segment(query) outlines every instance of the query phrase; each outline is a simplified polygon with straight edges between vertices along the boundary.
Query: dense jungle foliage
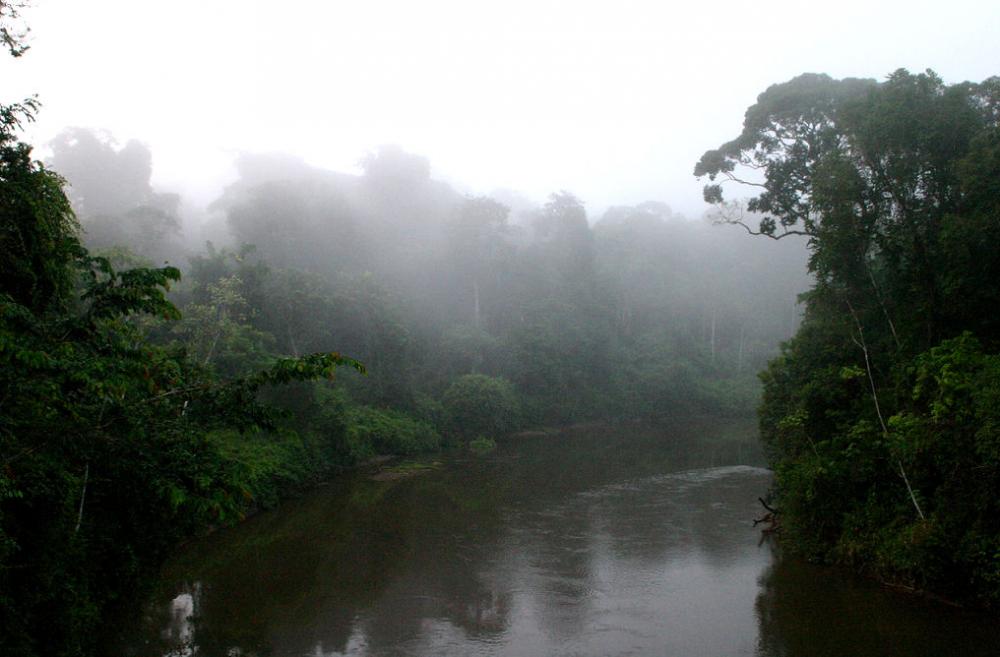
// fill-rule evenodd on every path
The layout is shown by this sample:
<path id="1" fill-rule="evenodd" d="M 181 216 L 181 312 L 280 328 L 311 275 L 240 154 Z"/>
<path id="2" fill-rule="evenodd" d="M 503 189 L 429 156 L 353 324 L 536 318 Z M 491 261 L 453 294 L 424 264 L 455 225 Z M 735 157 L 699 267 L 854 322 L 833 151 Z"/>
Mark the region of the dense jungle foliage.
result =
<path id="1" fill-rule="evenodd" d="M 995 606 L 1000 600 L 1000 269 L 1000 78 L 946 86 L 932 71 L 915 75 L 900 69 L 883 82 L 807 75 L 768 88 L 747 111 L 743 132 L 734 140 L 705 154 L 694 171 L 714 181 L 705 188 L 706 200 L 719 204 L 727 221 L 768 237 L 805 236 L 815 285 L 805 296 L 805 317 L 800 328 L 762 375 L 765 387 L 759 422 L 774 465 L 786 543 L 813 558 L 853 565 L 894 583 Z M 723 183 L 758 193 L 744 205 L 723 200 Z"/>
<path id="2" fill-rule="evenodd" d="M 78 227 L 58 176 L 31 159 L 31 149 L 13 137 L 19 121 L 30 119 L 33 107 L 27 103 L 0 108 L 0 441 L 0 631 L 3 655 L 85 654 L 94 650 L 95 631 L 111 609 L 122 603 L 177 540 L 201 528 L 239 518 L 267 489 L 254 480 L 263 474 L 268 486 L 293 467 L 316 471 L 328 444 L 278 432 L 278 412 L 258 402 L 258 394 L 275 385 L 332 377 L 337 365 L 363 366 L 336 353 L 318 353 L 297 358 L 271 358 L 253 373 L 226 377 L 192 359 L 181 344 L 153 344 L 141 326 L 147 317 L 175 320 L 180 315 L 165 293 L 180 274 L 174 267 L 117 269 L 105 258 L 91 255 L 78 239 Z"/>
<path id="3" fill-rule="evenodd" d="M 749 241 L 703 221 L 688 221 L 660 202 L 610 208 L 594 223 L 577 197 L 560 191 L 539 207 L 509 192 L 472 198 L 431 177 L 428 160 L 393 147 L 380 148 L 365 159 L 361 176 L 325 171 L 277 154 L 244 154 L 235 162 L 237 178 L 212 205 L 201 227 L 182 226 L 183 205 L 177 196 L 156 191 L 149 185 L 152 154 L 136 141 L 119 147 L 107 135 L 71 128 L 54 141 L 49 165 L 72 184 L 68 190 L 89 247 L 122 263 L 176 262 L 185 275 L 171 296 L 184 315 L 178 323 L 149 327 L 155 340 L 184 342 L 198 361 L 228 375 L 256 366 L 266 354 L 292 354 L 336 348 L 365 362 L 370 375 L 343 379 L 349 402 L 402 411 L 448 434 L 444 394 L 462 375 L 477 374 L 508 382 L 519 399 L 511 426 L 567 423 L 602 418 L 633 418 L 706 413 L 751 414 L 758 389 L 755 375 L 799 322 L 796 295 L 806 287 L 805 251 Z"/>
<path id="4" fill-rule="evenodd" d="M 720 205 L 716 223 L 732 223 L 774 240 L 754 240 L 706 221 L 690 221 L 655 201 L 589 215 L 581 198 L 561 190 L 539 205 L 508 190 L 472 197 L 433 177 L 427 159 L 387 145 L 364 157 L 359 175 L 322 170 L 281 154 L 240 154 L 234 181 L 204 210 L 151 184 L 153 153 L 137 140 L 120 147 L 109 134 L 71 127 L 54 140 L 46 164 L 37 160 L 19 132 L 40 108 L 35 98 L 0 106 L 0 655 L 95 655 L 111 618 L 126 612 L 150 572 L 181 539 L 237 520 L 337 471 L 382 455 L 414 454 L 472 444 L 484 450 L 520 428 L 604 419 L 628 420 L 751 413 L 761 389 L 754 373 L 765 367 L 760 423 L 773 462 L 786 542 L 812 558 L 855 565 L 894 582 L 995 606 L 1000 600 L 1000 373 L 1000 79 L 946 86 L 936 75 L 895 72 L 885 82 L 806 75 L 768 89 L 748 111 L 741 136 L 702 157 L 694 173 L 711 178 L 705 200 Z M 0 44 L 15 59 L 26 53 L 24 34 L 10 27 L 24 1 L 0 0 Z M 722 182 L 757 192 L 744 206 L 723 201 Z M 810 284 L 801 326 L 797 295 Z"/>
<path id="5" fill-rule="evenodd" d="M 237 161 L 237 179 L 203 215 L 151 184 L 152 153 L 137 141 L 118 147 L 109 135 L 70 128 L 53 142 L 47 164 L 37 161 L 18 131 L 38 112 L 38 102 L 32 98 L 0 109 L 0 655 L 94 655 L 120 614 L 136 613 L 132 601 L 169 550 L 186 537 L 229 523 L 331 473 L 379 455 L 415 454 L 468 443 L 481 450 L 520 427 L 591 420 L 748 413 L 759 390 L 753 376 L 798 323 L 795 295 L 804 287 L 803 253 L 733 238 L 703 222 L 689 222 L 658 202 L 610 209 L 593 225 L 580 199 L 561 191 L 539 207 L 509 192 L 471 198 L 432 178 L 427 160 L 393 147 L 381 148 L 364 160 L 362 176 L 327 172 L 280 155 L 244 155 Z M 24 54 L 23 36 L 4 23 L 24 4 L 0 1 L 3 44 L 14 57 Z"/>

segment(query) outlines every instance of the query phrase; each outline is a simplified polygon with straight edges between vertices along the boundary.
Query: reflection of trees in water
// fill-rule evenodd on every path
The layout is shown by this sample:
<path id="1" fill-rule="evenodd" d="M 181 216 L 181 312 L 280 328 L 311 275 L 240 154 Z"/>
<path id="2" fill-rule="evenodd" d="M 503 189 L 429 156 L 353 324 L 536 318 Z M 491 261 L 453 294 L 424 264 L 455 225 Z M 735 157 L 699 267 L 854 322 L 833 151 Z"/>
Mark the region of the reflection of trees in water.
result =
<path id="1" fill-rule="evenodd" d="M 219 537 L 209 537 L 187 567 L 182 564 L 177 568 L 184 573 L 196 572 L 207 586 L 191 623 L 199 656 L 226 655 L 236 646 L 245 654 L 311 653 L 320 645 L 324 651 L 345 651 L 359 618 L 364 618 L 367 643 L 372 647 L 420 634 L 422 618 L 443 618 L 472 635 L 502 631 L 510 606 L 510 596 L 480 578 L 479 571 L 490 553 L 497 551 L 498 510 L 484 499 L 489 490 L 472 490 L 443 479 L 423 476 L 396 482 L 357 481 L 343 490 L 319 496 L 307 505 L 292 505 L 287 514 L 273 513 Z M 169 624 L 159 613 L 153 621 L 158 629 Z M 161 597 L 156 608 L 166 610 L 171 604 Z M 165 636 L 167 645 L 179 645 Z"/>
<path id="2" fill-rule="evenodd" d="M 652 431 L 624 438 L 597 431 L 559 439 L 546 438 L 493 458 L 476 459 L 402 480 L 376 482 L 360 476 L 335 482 L 324 491 L 201 541 L 171 567 L 177 581 L 204 581 L 204 588 L 193 622 L 198 655 L 227 655 L 234 646 L 257 655 L 344 652 L 358 640 L 371 652 L 419 642 L 438 630 L 472 639 L 493 639 L 508 630 L 520 591 L 530 590 L 531 612 L 537 612 L 540 628 L 555 639 L 575 637 L 586 631 L 587 616 L 599 583 L 595 559 L 649 562 L 651 566 L 691 549 L 722 565 L 735 557 L 729 529 L 719 526 L 719 515 L 747 522 L 744 483 L 702 485 L 679 478 L 641 479 L 651 474 L 692 466 L 698 457 L 681 431 L 668 436 Z M 602 489 L 606 484 L 628 480 L 640 482 L 639 489 Z M 160 601 L 161 611 L 178 590 Z M 157 633 L 166 624 L 157 620 Z"/>
<path id="3" fill-rule="evenodd" d="M 935 657 L 943 655 L 960 655 L 967 657 L 995 655 L 1000 639 L 995 617 L 957 610 L 935 603 L 883 589 L 873 582 L 853 578 L 840 571 L 834 571 L 779 557 L 761 577 L 759 594 L 755 605 L 759 628 L 758 657 L 869 657 Z"/>
<path id="4" fill-rule="evenodd" d="M 748 478 L 755 483 L 761 476 L 759 471 L 733 472 L 720 481 L 698 481 L 704 474 L 697 472 L 668 475 L 644 482 L 639 486 L 610 491 L 602 496 L 595 508 L 600 514 L 599 527 L 610 539 L 611 548 L 617 557 L 641 560 L 649 565 L 674 559 L 693 552 L 713 566 L 725 567 L 737 560 L 744 546 L 733 538 L 746 532 L 746 525 L 754 510 L 752 499 L 747 498 Z"/>
<path id="5" fill-rule="evenodd" d="M 200 582 L 184 582 L 179 585 L 172 597 L 157 599 L 156 603 L 149 606 L 146 622 L 158 631 L 148 633 L 142 645 L 130 645 L 123 654 L 130 656 L 140 654 L 157 654 L 169 657 L 188 657 L 194 653 L 193 644 L 197 610 L 200 606 L 202 587 Z M 112 619 L 105 619 L 112 624 L 120 621 Z M 106 652 L 110 654 L 115 650 L 106 648 Z"/>
<path id="6" fill-rule="evenodd" d="M 558 640 L 575 637 L 585 629 L 586 615 L 594 588 L 591 539 L 593 527 L 590 518 L 571 501 L 546 510 L 520 516 L 513 532 L 510 549 L 519 556 L 507 578 L 514 580 L 515 585 L 531 592 L 532 603 L 542 629 Z"/>
<path id="7" fill-rule="evenodd" d="M 407 540 L 408 548 L 405 562 L 393 578 L 383 583 L 376 600 L 362 611 L 366 640 L 372 649 L 391 646 L 419 637 L 424 631 L 425 620 L 443 621 L 472 637 L 490 636 L 506 629 L 511 597 L 489 577 L 489 569 L 499 551 L 499 518 L 478 499 L 430 480 L 415 483 L 421 504 L 408 512 Z"/>

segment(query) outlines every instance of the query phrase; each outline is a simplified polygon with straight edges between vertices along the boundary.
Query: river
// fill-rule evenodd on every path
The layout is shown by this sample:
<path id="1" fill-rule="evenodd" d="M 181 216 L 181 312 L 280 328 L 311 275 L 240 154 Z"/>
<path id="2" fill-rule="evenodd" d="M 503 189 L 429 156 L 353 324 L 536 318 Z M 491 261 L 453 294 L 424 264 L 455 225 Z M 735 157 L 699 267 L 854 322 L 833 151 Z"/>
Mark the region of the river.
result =
<path id="1" fill-rule="evenodd" d="M 690 421 L 661 427 L 596 427 L 511 439 L 486 455 L 463 454 L 346 475 L 304 497 L 183 547 L 166 567 L 138 626 L 123 631 L 120 654 L 131 656 L 263 657 L 364 655 L 441 657 L 450 655 L 557 656 L 656 655 L 701 656 L 754 655 L 762 657 L 996 655 L 1000 645 L 996 619 L 882 589 L 870 582 L 786 558 L 751 525 L 771 481 L 749 422 Z"/>

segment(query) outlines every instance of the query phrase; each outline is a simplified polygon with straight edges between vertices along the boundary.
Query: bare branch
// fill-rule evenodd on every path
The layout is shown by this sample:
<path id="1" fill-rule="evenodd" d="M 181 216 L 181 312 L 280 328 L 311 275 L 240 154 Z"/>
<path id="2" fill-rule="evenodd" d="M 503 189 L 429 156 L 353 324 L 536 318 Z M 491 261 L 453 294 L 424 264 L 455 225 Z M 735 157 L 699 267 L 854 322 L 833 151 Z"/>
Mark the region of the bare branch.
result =
<path id="1" fill-rule="evenodd" d="M 728 181 L 736 182 L 743 185 L 752 186 L 763 188 L 767 188 L 765 184 L 748 181 L 740 178 L 736 176 L 730 172 L 723 172 L 726 177 Z"/>
<path id="2" fill-rule="evenodd" d="M 751 227 L 744 219 L 746 213 L 740 202 L 729 202 L 718 208 L 715 214 L 711 219 L 714 224 L 726 224 L 740 226 L 752 236 L 763 236 L 775 240 L 779 240 L 792 235 L 811 237 L 812 233 L 807 230 L 790 229 L 786 226 L 782 226 L 782 232 L 777 234 L 765 232 Z"/>
<path id="3" fill-rule="evenodd" d="M 742 221 L 724 221 L 718 223 L 723 223 L 740 226 L 746 230 L 750 235 L 767 237 L 774 240 L 778 240 L 791 235 L 796 235 L 809 237 L 812 234 L 805 231 L 797 230 L 785 230 L 781 233 L 776 235 L 771 233 L 767 233 L 753 230 L 749 225 Z"/>

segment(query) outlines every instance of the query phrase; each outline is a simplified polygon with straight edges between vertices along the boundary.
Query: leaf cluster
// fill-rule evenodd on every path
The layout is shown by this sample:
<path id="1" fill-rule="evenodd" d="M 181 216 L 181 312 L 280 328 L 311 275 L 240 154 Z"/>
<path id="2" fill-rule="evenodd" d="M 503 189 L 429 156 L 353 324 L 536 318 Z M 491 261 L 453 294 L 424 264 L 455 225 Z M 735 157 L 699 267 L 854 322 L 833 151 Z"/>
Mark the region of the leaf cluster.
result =
<path id="1" fill-rule="evenodd" d="M 1000 599 L 1000 529 L 995 492 L 999 483 L 995 444 L 1000 299 L 995 292 L 1000 259 L 995 246 L 1000 236 L 1000 189 L 996 184 L 998 143 L 997 79 L 948 86 L 931 71 L 915 75 L 900 69 L 881 82 L 806 75 L 768 89 L 748 111 L 742 135 L 703 156 L 695 172 L 710 179 L 705 198 L 724 204 L 720 184 L 739 184 L 756 194 L 744 204 L 751 215 L 728 215 L 730 222 L 775 239 L 800 232 L 808 237 L 815 285 L 805 296 L 806 314 L 799 331 L 762 375 L 765 395 L 760 410 L 761 430 L 774 466 L 788 545 L 815 558 L 846 563 L 904 584 L 993 605 Z"/>

